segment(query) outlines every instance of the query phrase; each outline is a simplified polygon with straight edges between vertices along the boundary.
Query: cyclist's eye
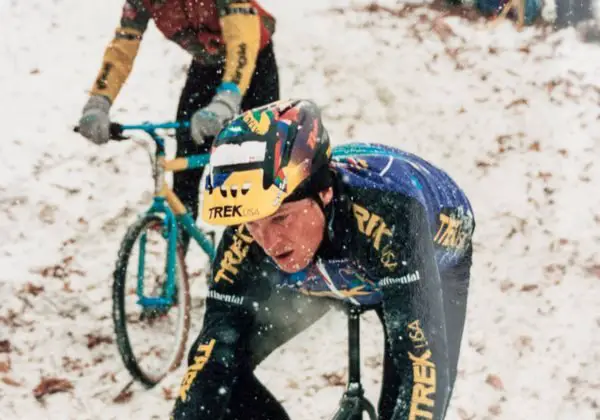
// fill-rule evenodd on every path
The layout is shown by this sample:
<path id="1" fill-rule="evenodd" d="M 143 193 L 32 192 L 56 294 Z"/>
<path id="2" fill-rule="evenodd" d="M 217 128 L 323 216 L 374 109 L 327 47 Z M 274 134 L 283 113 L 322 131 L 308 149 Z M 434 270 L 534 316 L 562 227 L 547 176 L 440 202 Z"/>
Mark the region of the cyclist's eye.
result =
<path id="1" fill-rule="evenodd" d="M 288 216 L 287 214 L 283 214 L 285 215 L 280 215 L 273 217 L 272 221 L 275 223 L 282 223 L 287 220 Z"/>

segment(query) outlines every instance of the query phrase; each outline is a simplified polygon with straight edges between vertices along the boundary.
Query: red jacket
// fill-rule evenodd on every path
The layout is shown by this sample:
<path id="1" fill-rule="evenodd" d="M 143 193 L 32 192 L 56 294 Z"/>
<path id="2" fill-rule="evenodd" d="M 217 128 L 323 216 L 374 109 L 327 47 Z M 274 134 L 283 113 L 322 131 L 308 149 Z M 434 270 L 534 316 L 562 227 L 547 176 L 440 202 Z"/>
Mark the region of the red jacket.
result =
<path id="1" fill-rule="evenodd" d="M 170 40 L 178 44 L 192 55 L 195 59 L 208 66 L 224 66 L 223 82 L 235 83 L 243 95 L 247 89 L 254 71 L 259 51 L 270 42 L 275 29 L 275 19 L 254 0 L 245 1 L 241 0 L 126 0 L 122 12 L 120 24 L 116 31 L 115 37 L 106 49 L 102 65 L 90 94 L 106 96 L 113 103 L 130 73 L 144 33 L 150 20 L 153 20 L 157 28 Z"/>

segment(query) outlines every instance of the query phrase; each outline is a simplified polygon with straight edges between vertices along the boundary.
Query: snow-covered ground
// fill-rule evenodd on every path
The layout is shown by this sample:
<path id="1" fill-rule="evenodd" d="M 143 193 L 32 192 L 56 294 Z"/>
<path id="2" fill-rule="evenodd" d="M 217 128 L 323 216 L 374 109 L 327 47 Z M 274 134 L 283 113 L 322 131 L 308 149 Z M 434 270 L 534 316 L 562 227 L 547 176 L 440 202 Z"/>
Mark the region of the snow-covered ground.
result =
<path id="1" fill-rule="evenodd" d="M 276 41 L 283 96 L 311 97 L 324 107 L 326 121 L 335 143 L 356 140 L 381 142 L 413 151 L 448 170 L 470 195 L 477 218 L 475 254 L 467 324 L 457 381 L 448 419 L 539 419 L 592 420 L 600 418 L 600 164 L 600 47 L 579 42 L 573 28 L 556 33 L 540 27 L 517 33 L 508 21 L 491 30 L 483 20 L 460 18 L 422 7 L 403 10 L 398 1 L 379 2 L 389 8 L 363 7 L 366 3 L 333 0 L 300 2 L 262 1 L 279 19 Z M 123 0 L 79 1 L 0 1 L 0 79 L 2 140 L 0 146 L 0 419 L 166 419 L 183 372 L 182 367 L 149 392 L 134 385 L 132 396 L 119 403 L 112 400 L 129 380 L 112 339 L 110 288 L 115 255 L 126 226 L 148 205 L 152 187 L 145 152 L 133 143 L 113 143 L 98 148 L 71 132 L 117 22 Z M 345 318 L 333 312 L 312 328 L 290 342 L 260 366 L 258 373 L 296 419 L 329 419 L 344 389 L 346 342 Z M 145 37 L 132 75 L 112 112 L 116 121 L 128 122 L 172 120 L 189 58 L 151 27 Z M 378 399 L 381 370 L 382 332 L 374 316 L 367 315 L 363 324 L 364 383 L 371 401 Z M 33 390 L 45 376 L 69 380 L 73 389 L 35 400 Z M 193 258 L 198 249 L 192 246 L 189 263 L 202 269 L 203 261 Z M 202 278 L 193 282 L 194 295 L 202 293 Z M 194 320 L 192 335 L 197 333 L 199 319 Z"/>

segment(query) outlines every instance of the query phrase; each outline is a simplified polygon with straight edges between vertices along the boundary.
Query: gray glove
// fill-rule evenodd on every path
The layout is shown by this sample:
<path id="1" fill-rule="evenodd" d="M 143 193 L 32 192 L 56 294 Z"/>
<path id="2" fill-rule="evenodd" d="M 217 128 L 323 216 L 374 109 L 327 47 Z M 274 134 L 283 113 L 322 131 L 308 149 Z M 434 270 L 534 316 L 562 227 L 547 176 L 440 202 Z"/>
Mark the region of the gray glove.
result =
<path id="1" fill-rule="evenodd" d="M 92 95 L 89 99 L 83 109 L 81 117 L 79 121 L 79 131 L 82 135 L 96 144 L 100 145 L 108 142 L 109 138 L 109 134 L 110 122 L 109 117 L 110 101 L 106 97 L 98 95 Z"/>
<path id="2" fill-rule="evenodd" d="M 212 136 L 213 137 L 217 135 L 223 127 L 226 121 L 232 118 L 239 113 L 242 98 L 239 92 L 228 90 L 224 90 L 217 93 L 213 98 L 209 105 L 195 112 L 192 116 L 190 122 L 190 126 L 191 136 L 197 144 L 203 144 L 206 137 Z"/>

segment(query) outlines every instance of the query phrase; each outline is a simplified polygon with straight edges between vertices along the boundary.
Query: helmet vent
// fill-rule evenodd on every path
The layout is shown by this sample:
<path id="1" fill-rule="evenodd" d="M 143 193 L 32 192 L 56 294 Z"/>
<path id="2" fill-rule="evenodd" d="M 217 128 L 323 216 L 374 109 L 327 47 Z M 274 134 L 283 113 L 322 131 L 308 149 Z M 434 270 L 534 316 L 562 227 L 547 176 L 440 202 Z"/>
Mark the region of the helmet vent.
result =
<path id="1" fill-rule="evenodd" d="M 241 191 L 242 195 L 246 195 L 249 192 L 251 185 L 252 184 L 246 183 L 242 185 Z"/>

